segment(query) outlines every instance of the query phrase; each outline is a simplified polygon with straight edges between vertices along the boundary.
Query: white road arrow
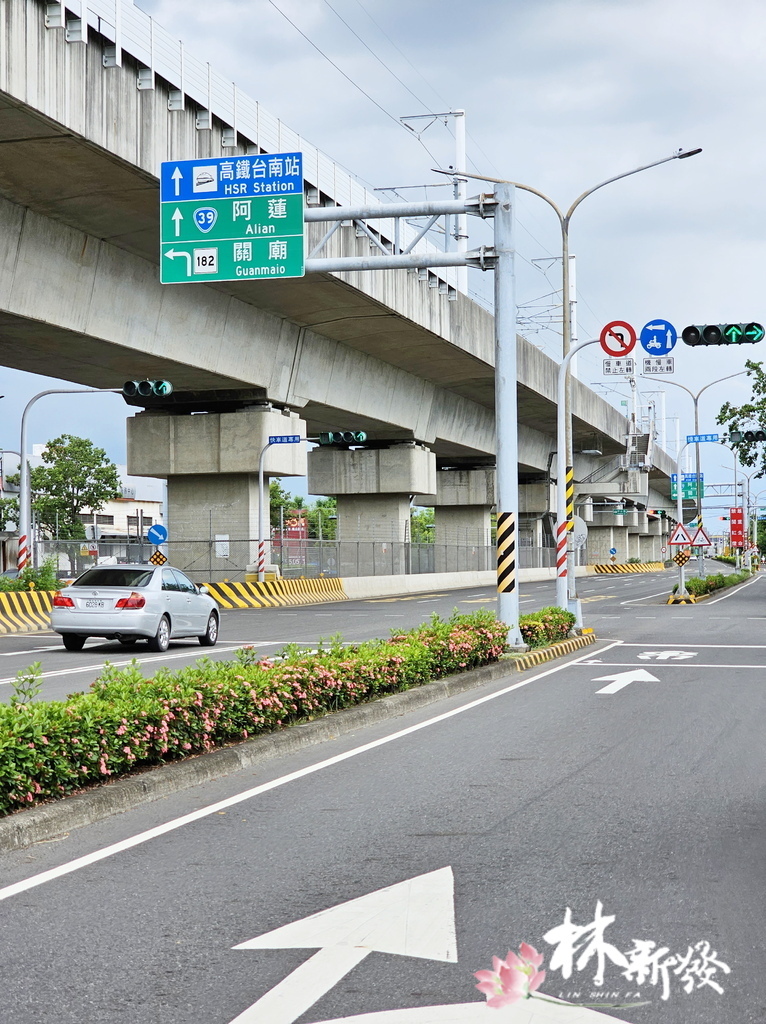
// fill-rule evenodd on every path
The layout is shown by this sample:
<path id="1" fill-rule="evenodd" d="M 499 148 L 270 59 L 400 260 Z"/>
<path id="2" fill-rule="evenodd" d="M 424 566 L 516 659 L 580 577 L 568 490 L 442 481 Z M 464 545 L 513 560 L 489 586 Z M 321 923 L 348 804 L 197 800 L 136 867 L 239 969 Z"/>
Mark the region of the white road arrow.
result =
<path id="1" fill-rule="evenodd" d="M 173 260 L 178 257 L 185 257 L 187 264 L 187 276 L 191 276 L 191 254 L 187 252 L 171 249 L 164 253 L 165 257 Z"/>
<path id="2" fill-rule="evenodd" d="M 181 171 L 179 167 L 176 167 L 172 173 L 171 177 L 175 184 L 175 197 L 179 196 L 180 192 L 180 183 L 183 177 L 183 173 Z"/>
<path id="3" fill-rule="evenodd" d="M 181 227 L 181 222 L 183 219 L 183 215 L 177 207 L 172 217 L 173 222 L 174 220 L 175 230 L 175 236 L 179 238 Z"/>
<path id="4" fill-rule="evenodd" d="M 594 678 L 592 681 L 610 681 L 607 686 L 595 692 L 598 694 L 612 694 L 617 692 L 631 683 L 637 681 L 659 681 L 655 676 L 643 669 L 633 669 L 623 672 Z"/>
<path id="5" fill-rule="evenodd" d="M 454 881 L 451 867 L 445 867 L 374 892 L 336 906 L 237 945 L 234 949 L 320 948 L 318 952 L 231 1022 L 238 1024 L 292 1024 L 373 950 L 446 962 L 457 962 L 454 910 Z"/>

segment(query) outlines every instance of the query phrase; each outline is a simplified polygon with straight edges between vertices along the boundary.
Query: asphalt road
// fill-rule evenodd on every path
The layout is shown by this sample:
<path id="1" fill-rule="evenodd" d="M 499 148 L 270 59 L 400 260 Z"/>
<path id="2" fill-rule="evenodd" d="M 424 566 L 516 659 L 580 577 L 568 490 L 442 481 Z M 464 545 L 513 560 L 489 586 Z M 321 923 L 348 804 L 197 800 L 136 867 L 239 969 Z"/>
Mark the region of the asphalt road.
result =
<path id="1" fill-rule="evenodd" d="M 321 639 L 340 633 L 347 642 L 387 636 L 393 629 L 414 627 L 435 613 L 447 618 L 455 609 L 464 612 L 496 607 L 495 588 L 488 587 L 405 597 L 342 602 L 316 606 L 227 611 L 222 612 L 220 643 L 214 648 L 201 648 L 195 639 L 172 642 L 166 654 L 152 654 L 143 643 L 128 651 L 117 642 L 90 639 L 81 652 L 65 652 L 60 637 L 52 632 L 0 635 L 0 701 L 9 700 L 17 672 L 38 661 L 43 675 L 42 699 L 63 699 L 70 693 L 88 688 L 105 662 L 125 666 L 135 657 L 147 676 L 164 665 L 173 668 L 193 663 L 197 658 L 230 659 L 238 646 L 253 645 L 264 655 L 278 653 L 288 642 L 313 647 Z M 613 575 L 585 578 L 578 581 L 586 622 L 600 632 L 622 613 L 624 600 L 638 599 L 637 609 L 646 604 L 660 616 L 668 614 L 666 609 L 652 609 L 652 601 L 661 601 L 670 591 L 674 577 L 671 572 L 642 575 Z M 534 610 L 555 603 L 555 583 L 548 581 L 522 585 L 520 602 L 521 612 Z"/>
<path id="2" fill-rule="evenodd" d="M 0 859 L 0 898 L 5 923 L 0 944 L 4 1017 L 16 1024 L 232 1024 L 304 1024 L 362 1018 L 363 1024 L 526 1023 L 615 1019 L 638 1024 L 748 1024 L 766 1019 L 766 980 L 761 969 L 765 894 L 764 747 L 766 582 L 763 577 L 700 605 L 660 607 L 647 579 L 617 579 L 593 581 L 592 622 L 602 640 L 578 655 L 476 689 L 381 724 L 169 797 Z M 652 1001 L 649 1006 L 585 1016 L 533 1000 L 499 1012 L 484 1008 L 472 974 L 526 941 L 546 955 L 544 994 L 576 1002 Z M 372 892 L 368 901 L 260 941 L 260 948 L 233 947 Z M 562 927 L 569 916 L 574 947 L 570 978 Z M 362 929 L 374 952 L 353 950 Z M 596 984 L 601 954 L 605 984 Z"/>

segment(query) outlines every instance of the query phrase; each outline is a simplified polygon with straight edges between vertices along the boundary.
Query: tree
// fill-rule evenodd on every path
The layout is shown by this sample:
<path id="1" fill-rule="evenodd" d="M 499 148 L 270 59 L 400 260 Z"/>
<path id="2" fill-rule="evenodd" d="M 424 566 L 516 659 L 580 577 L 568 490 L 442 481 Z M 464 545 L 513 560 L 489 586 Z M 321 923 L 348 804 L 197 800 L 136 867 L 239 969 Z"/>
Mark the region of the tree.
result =
<path id="1" fill-rule="evenodd" d="M 119 497 L 121 493 L 116 466 L 108 459 L 105 451 L 94 446 L 90 440 L 65 434 L 47 443 L 42 453 L 44 465 L 30 470 L 32 504 L 39 526 L 50 536 L 57 535 L 64 539 L 79 539 L 86 535 L 80 517 L 81 513 L 97 513 L 108 500 Z"/>
<path id="2" fill-rule="evenodd" d="M 279 479 L 273 479 L 269 485 L 270 511 L 270 523 L 273 528 L 280 528 L 280 509 L 283 510 L 283 518 L 288 518 L 290 513 L 305 506 L 304 499 L 300 497 L 295 497 L 285 490 Z"/>
<path id="3" fill-rule="evenodd" d="M 752 378 L 752 395 L 751 400 L 737 407 L 728 402 L 724 403 L 717 417 L 717 423 L 725 426 L 729 430 L 766 430 L 766 373 L 763 368 L 763 363 L 746 360 L 747 375 Z M 746 441 L 743 436 L 742 442 L 731 445 L 739 462 L 745 466 L 759 466 L 759 477 L 766 473 L 766 447 L 762 441 Z"/>
<path id="4" fill-rule="evenodd" d="M 411 539 L 413 543 L 433 543 L 435 531 L 434 526 L 434 508 L 422 508 L 417 510 L 413 510 L 411 516 Z"/>

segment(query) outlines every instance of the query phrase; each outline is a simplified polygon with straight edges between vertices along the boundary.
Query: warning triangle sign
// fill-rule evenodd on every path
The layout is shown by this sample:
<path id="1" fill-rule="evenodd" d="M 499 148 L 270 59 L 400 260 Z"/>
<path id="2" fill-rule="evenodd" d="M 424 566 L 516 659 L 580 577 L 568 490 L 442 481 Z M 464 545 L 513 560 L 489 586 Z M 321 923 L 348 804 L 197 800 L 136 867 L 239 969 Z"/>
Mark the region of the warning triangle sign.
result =
<path id="1" fill-rule="evenodd" d="M 692 546 L 711 546 L 712 542 L 706 532 L 703 526 L 701 524 L 695 532 L 691 541 Z"/>
<path id="2" fill-rule="evenodd" d="M 686 528 L 683 524 L 678 523 L 667 543 L 670 545 L 687 546 L 691 546 L 692 542 L 691 536 Z"/>

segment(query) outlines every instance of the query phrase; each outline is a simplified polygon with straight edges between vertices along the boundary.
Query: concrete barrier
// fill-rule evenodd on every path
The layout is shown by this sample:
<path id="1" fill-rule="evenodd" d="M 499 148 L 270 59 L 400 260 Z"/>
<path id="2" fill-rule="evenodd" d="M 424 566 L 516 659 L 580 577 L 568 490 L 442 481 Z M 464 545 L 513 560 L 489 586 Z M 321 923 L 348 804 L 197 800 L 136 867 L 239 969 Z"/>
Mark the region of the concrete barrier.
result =
<path id="1" fill-rule="evenodd" d="M 496 578 L 495 570 L 481 571 L 339 578 L 283 579 L 258 583 L 225 582 L 205 584 L 210 593 L 224 610 L 280 607 L 403 596 L 477 587 L 494 586 Z M 55 592 L 41 591 L 0 592 L 0 633 L 33 632 L 50 629 L 49 614 Z M 519 582 L 554 580 L 555 568 L 519 569 Z M 586 566 L 576 568 L 576 576 L 592 575 L 599 567 Z M 641 566 L 628 566 L 625 571 L 649 571 Z M 650 564 L 662 568 L 662 563 Z"/>
<path id="2" fill-rule="evenodd" d="M 603 564 L 597 564 L 592 567 L 595 574 L 601 574 L 616 573 L 614 574 L 653 572 L 664 570 L 665 566 L 663 562 L 652 562 L 648 563 Z"/>

